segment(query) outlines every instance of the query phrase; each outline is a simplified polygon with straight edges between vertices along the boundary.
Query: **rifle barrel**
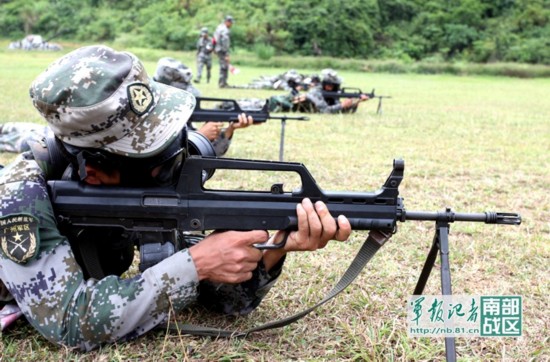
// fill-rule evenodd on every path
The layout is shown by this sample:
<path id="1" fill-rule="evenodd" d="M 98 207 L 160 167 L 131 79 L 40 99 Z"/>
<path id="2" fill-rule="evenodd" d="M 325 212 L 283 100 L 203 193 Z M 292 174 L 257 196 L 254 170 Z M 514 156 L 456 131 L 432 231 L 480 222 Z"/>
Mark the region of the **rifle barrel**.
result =
<path id="1" fill-rule="evenodd" d="M 521 216 L 516 213 L 490 212 L 476 213 L 457 213 L 453 212 L 449 209 L 441 212 L 417 211 L 403 211 L 401 217 L 401 221 L 412 220 L 437 221 L 450 222 L 459 221 L 482 222 L 489 224 L 496 224 L 521 225 Z"/>
<path id="2" fill-rule="evenodd" d="M 301 120 L 305 121 L 309 120 L 309 117 L 303 116 L 271 116 L 271 115 L 267 118 L 271 119 L 288 120 Z"/>

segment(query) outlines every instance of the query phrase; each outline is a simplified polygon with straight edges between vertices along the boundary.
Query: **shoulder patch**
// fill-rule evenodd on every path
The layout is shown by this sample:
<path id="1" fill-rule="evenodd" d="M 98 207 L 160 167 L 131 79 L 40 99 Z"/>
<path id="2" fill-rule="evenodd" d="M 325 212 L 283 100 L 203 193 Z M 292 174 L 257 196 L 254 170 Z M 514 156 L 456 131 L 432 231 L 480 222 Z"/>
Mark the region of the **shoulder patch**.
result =
<path id="1" fill-rule="evenodd" d="M 0 218 L 0 248 L 5 255 L 10 259 L 18 263 L 25 263 L 36 255 L 39 246 L 38 221 L 34 216 L 26 214 L 11 214 L 4 217 Z"/>

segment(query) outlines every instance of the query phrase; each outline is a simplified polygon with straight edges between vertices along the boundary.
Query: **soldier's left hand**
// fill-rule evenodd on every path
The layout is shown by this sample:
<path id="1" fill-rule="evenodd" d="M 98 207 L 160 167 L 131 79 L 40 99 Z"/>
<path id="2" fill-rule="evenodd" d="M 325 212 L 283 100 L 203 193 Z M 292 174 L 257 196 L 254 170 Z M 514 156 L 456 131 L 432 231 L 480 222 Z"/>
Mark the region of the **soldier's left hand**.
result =
<path id="1" fill-rule="evenodd" d="M 332 216 L 324 203 L 319 201 L 314 204 L 307 198 L 297 205 L 298 226 L 298 230 L 290 233 L 287 239 L 284 251 L 312 251 L 323 248 L 327 245 L 328 241 L 333 240 L 344 241 L 348 239 L 351 233 L 351 226 L 348 220 L 345 216 L 341 215 L 336 219 Z M 277 243 L 281 241 L 285 231 L 279 231 L 274 238 L 274 242 Z"/>
<path id="2" fill-rule="evenodd" d="M 253 124 L 254 124 L 253 117 L 249 115 L 248 117 L 245 113 L 241 113 L 238 117 L 238 122 L 232 122 L 230 125 L 231 127 L 236 129 L 239 128 L 245 128 Z"/>

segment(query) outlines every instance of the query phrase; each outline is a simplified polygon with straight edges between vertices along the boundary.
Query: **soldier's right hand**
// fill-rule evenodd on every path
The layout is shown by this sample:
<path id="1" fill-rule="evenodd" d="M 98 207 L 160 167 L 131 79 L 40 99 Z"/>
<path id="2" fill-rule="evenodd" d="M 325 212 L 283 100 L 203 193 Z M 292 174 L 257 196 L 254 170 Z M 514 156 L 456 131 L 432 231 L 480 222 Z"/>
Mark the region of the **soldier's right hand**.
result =
<path id="1" fill-rule="evenodd" d="M 346 109 L 352 107 L 354 104 L 354 100 L 350 98 L 346 98 L 341 101 L 342 108 Z"/>
<path id="2" fill-rule="evenodd" d="M 302 95 L 299 95 L 293 98 L 293 103 L 298 104 L 296 103 L 301 103 L 306 101 L 306 95 L 304 94 L 300 94 Z"/>
<path id="3" fill-rule="evenodd" d="M 211 141 L 213 141 L 218 138 L 221 132 L 223 126 L 223 122 L 207 122 L 197 131 L 202 134 L 208 139 Z"/>
<path id="4" fill-rule="evenodd" d="M 208 280 L 213 282 L 226 283 L 239 283 L 248 280 L 252 278 L 252 271 L 256 269 L 260 260 L 262 259 L 262 252 L 253 245 L 265 242 L 269 236 L 266 231 L 249 231 L 245 232 L 231 231 L 225 232 L 215 232 L 209 235 L 199 243 L 193 246 L 189 250 L 198 274 L 199 280 Z"/>

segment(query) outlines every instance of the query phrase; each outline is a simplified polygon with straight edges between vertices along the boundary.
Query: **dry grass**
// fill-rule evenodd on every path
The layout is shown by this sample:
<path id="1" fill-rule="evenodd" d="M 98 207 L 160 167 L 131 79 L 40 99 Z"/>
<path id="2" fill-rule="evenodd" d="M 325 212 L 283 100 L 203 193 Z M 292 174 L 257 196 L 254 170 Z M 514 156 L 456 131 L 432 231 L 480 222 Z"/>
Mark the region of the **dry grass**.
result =
<path id="1" fill-rule="evenodd" d="M 523 223 L 518 227 L 457 223 L 451 226 L 451 268 L 454 294 L 522 295 L 524 303 L 523 338 L 457 338 L 457 349 L 460 360 L 548 360 L 548 327 L 550 200 L 549 194 L 550 106 L 548 99 L 549 79 L 526 80 L 501 78 L 342 73 L 346 84 L 394 96 L 385 102 L 383 116 L 375 115 L 376 102 L 368 102 L 354 115 L 313 115 L 309 122 L 288 122 L 286 129 L 285 160 L 303 162 L 324 190 L 372 191 L 381 186 L 391 169 L 392 159 L 403 158 L 406 164 L 401 193 L 409 210 L 440 210 L 448 206 L 460 212 L 509 211 L 522 213 Z M 0 342 L 3 354 L 0 360 L 59 360 L 102 361 L 152 360 L 259 361 L 314 360 L 430 361 L 444 359 L 444 344 L 441 338 L 408 338 L 406 330 L 406 302 L 414 287 L 433 236 L 434 224 L 424 222 L 405 222 L 388 245 L 383 248 L 348 290 L 304 319 L 283 329 L 259 333 L 244 340 L 216 340 L 155 331 L 136 341 L 108 346 L 86 354 L 71 351 L 49 344 L 23 321 L 3 335 Z M 319 301 L 344 272 L 365 235 L 356 232 L 347 244 L 333 244 L 318 253 L 295 254 L 289 257 L 282 277 L 258 310 L 248 317 L 235 320 L 208 315 L 197 309 L 178 315 L 177 320 L 204 325 L 242 329 L 287 316 Z M 58 54 L 0 52 L 1 121 L 40 121 L 27 96 L 28 83 Z M 280 123 L 272 122 L 237 133 L 228 157 L 278 160 Z M 237 98 L 251 96 L 266 97 L 274 93 L 233 89 L 221 91 L 211 84 L 200 87 L 204 95 Z M 242 68 L 240 74 L 229 79 L 234 84 L 245 83 L 260 74 L 279 74 L 283 69 Z M 439 294 L 439 273 L 435 269 L 426 289 L 427 294 Z M 0 162 L 8 162 L 14 156 L 1 153 Z M 152 72 L 156 64 L 149 62 L 145 65 Z M 189 55 L 185 54 L 184 62 L 191 62 Z"/>

